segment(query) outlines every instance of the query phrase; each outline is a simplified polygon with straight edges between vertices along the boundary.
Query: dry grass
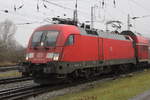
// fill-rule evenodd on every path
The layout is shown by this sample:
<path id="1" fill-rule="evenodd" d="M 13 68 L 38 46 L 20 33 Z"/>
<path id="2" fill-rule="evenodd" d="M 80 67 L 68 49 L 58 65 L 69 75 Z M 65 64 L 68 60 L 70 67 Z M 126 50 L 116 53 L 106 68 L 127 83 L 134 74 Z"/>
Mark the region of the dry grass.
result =
<path id="1" fill-rule="evenodd" d="M 14 71 L 1 72 L 0 73 L 0 78 L 13 77 L 17 77 L 21 76 L 21 72 L 20 74 L 18 71 L 12 70 Z"/>
<path id="2" fill-rule="evenodd" d="M 59 96 L 53 99 L 49 99 L 52 100 L 127 100 L 132 97 L 137 95 L 149 89 L 150 89 L 150 70 L 147 70 L 147 71 L 139 73 L 135 75 L 132 76 L 134 77 L 128 77 L 122 78 L 115 80 L 113 80 L 102 83 L 97 84 L 92 88 L 81 91 L 77 93 L 69 94 L 67 94 L 63 96 Z"/>
<path id="3" fill-rule="evenodd" d="M 16 63 L 8 62 L 0 62 L 0 67 L 9 66 L 16 65 Z"/>

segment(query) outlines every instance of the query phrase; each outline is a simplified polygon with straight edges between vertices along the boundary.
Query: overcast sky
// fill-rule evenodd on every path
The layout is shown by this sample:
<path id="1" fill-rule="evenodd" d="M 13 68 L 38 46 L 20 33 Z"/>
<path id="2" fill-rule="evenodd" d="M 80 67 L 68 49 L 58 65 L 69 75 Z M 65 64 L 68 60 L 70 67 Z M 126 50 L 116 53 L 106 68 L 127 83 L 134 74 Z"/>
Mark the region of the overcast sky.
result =
<path id="1" fill-rule="evenodd" d="M 59 16 L 63 17 L 64 14 L 68 15 L 65 17 L 72 17 L 75 4 L 75 0 L 46 0 L 56 4 L 52 4 L 44 2 L 43 4 L 42 0 L 0 0 L 0 22 L 4 21 L 6 19 L 12 20 L 17 26 L 17 31 L 15 35 L 16 40 L 21 44 L 25 46 L 26 46 L 31 35 L 33 30 L 37 27 L 44 24 L 45 24 L 49 23 L 45 21 L 47 18 L 51 18 L 55 16 Z M 133 26 L 132 30 L 135 31 L 139 32 L 145 36 L 146 36 L 150 37 L 150 2 L 149 0 L 115 0 L 116 2 L 116 7 L 114 7 L 113 0 L 104 0 L 105 5 L 103 8 L 100 2 L 104 1 L 102 0 L 78 0 L 78 15 L 79 19 L 81 22 L 85 21 L 90 20 L 90 7 L 94 5 L 99 6 L 96 10 L 96 14 L 95 18 L 96 22 L 94 24 L 95 27 L 101 29 L 105 29 L 105 23 L 110 20 L 118 20 L 123 22 L 123 25 L 122 30 L 127 29 L 127 16 L 129 13 L 131 17 L 138 17 L 147 16 L 148 14 L 149 17 L 145 17 L 134 20 L 130 20 Z M 20 10 L 16 10 L 16 13 L 14 10 L 14 6 L 16 6 L 16 8 L 21 7 L 19 6 L 24 5 Z M 19 25 L 23 23 L 32 23 L 34 24 L 26 25 L 27 24 Z M 3 10 L 8 10 L 9 12 L 8 14 L 3 12 Z M 39 6 L 39 13 L 37 10 L 37 3 Z M 45 7 L 44 9 L 44 4 L 47 5 L 47 10 Z"/>

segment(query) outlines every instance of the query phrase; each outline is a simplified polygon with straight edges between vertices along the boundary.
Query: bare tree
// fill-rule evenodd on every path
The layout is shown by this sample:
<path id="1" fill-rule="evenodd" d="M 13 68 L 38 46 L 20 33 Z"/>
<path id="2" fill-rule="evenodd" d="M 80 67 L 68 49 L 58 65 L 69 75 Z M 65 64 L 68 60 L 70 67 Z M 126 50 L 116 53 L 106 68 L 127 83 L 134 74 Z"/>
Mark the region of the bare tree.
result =
<path id="1" fill-rule="evenodd" d="M 17 29 L 15 24 L 11 21 L 9 20 L 5 20 L 5 21 L 0 23 L 0 62 L 8 62 L 8 63 L 12 62 L 16 62 L 21 59 L 23 58 L 24 50 L 24 48 L 16 41 L 14 37 L 16 30 Z"/>
<path id="2" fill-rule="evenodd" d="M 12 44 L 14 40 L 14 35 L 16 31 L 16 29 L 17 29 L 15 24 L 11 21 L 9 20 L 5 20 L 5 21 L 0 23 L 0 47 L 4 47 L 7 48 L 11 42 L 11 44 Z"/>

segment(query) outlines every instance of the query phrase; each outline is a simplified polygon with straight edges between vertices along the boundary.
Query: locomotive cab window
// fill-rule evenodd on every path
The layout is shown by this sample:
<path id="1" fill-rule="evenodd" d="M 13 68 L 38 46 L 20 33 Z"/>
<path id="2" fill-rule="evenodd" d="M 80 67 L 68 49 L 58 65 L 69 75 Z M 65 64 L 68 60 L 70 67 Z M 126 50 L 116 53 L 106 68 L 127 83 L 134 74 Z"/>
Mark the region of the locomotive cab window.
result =
<path id="1" fill-rule="evenodd" d="M 51 30 L 47 31 L 39 31 L 35 32 L 32 38 L 32 45 L 33 47 L 40 46 L 41 43 L 44 43 L 44 46 L 55 46 L 56 44 L 57 37 L 59 33 L 59 32 L 54 30 Z"/>
<path id="2" fill-rule="evenodd" d="M 66 47 L 68 45 L 73 45 L 74 41 L 74 35 L 70 35 L 67 39 L 66 44 L 65 42 Z"/>
<path id="3" fill-rule="evenodd" d="M 46 46 L 55 46 L 56 44 L 57 37 L 59 33 L 58 31 L 48 31 L 45 37 L 45 41 L 44 41 Z"/>

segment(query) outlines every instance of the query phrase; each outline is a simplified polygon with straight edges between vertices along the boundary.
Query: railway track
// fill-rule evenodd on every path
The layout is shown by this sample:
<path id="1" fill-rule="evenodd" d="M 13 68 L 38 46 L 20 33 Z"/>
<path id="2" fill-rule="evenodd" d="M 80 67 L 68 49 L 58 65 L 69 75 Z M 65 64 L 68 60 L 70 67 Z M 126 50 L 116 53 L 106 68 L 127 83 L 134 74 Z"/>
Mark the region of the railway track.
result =
<path id="1" fill-rule="evenodd" d="M 66 88 L 72 87 L 73 85 L 73 87 L 79 85 L 80 85 L 91 82 L 101 80 L 102 82 L 112 80 L 120 77 L 115 77 L 111 75 L 105 75 L 100 77 L 99 77 L 91 79 L 92 80 L 82 80 L 82 79 L 77 82 L 69 83 L 61 83 L 61 85 L 56 84 L 54 85 L 49 85 L 51 86 L 45 85 L 41 86 L 37 84 L 30 85 L 26 85 L 19 87 L 15 87 L 7 89 L 0 90 L 0 100 L 22 100 L 28 98 L 32 96 L 36 96 L 43 93 L 50 92 L 56 90 L 60 90 Z M 136 73 L 138 72 L 134 72 L 132 73 Z"/>
<path id="2" fill-rule="evenodd" d="M 90 82 L 88 81 L 87 81 L 83 80 L 85 81 L 80 80 L 80 81 L 72 83 L 61 83 L 61 85 L 56 84 L 50 85 L 41 85 L 35 84 L 31 85 L 27 85 L 19 87 L 15 87 L 7 89 L 0 90 L 0 100 L 22 100 L 32 96 L 35 96 L 43 93 L 50 92 L 56 90 L 60 90 L 65 88 L 69 88 L 70 87 L 79 85 L 83 84 L 87 82 Z M 93 80 L 95 80 L 94 78 Z M 109 78 L 108 79 L 109 81 Z"/>
<path id="3" fill-rule="evenodd" d="M 0 67 L 0 72 L 2 72 L 14 70 L 18 70 L 19 68 L 19 66 L 7 66 L 3 67 Z"/>
<path id="4" fill-rule="evenodd" d="M 26 86 L 18 87 L 6 89 L 0 90 L 0 100 L 17 100 L 18 98 L 18 100 L 25 97 L 32 95 L 38 92 L 42 89 L 44 89 L 44 88 L 38 85 L 28 85 Z"/>
<path id="5" fill-rule="evenodd" d="M 32 80 L 32 78 L 30 77 L 16 77 L 14 78 L 15 77 L 11 78 L 0 79 L 0 86 L 2 84 L 6 84 L 14 82 L 19 82 L 23 81 Z"/>
<path id="6" fill-rule="evenodd" d="M 12 88 L 0 90 L 0 100 L 22 100 L 28 98 L 32 96 L 34 96 L 44 93 L 49 92 L 54 90 L 58 90 L 60 89 L 69 87 L 71 85 L 62 84 L 64 85 L 58 85 L 60 86 L 56 85 L 50 85 L 52 86 L 46 85 L 42 85 L 42 86 L 40 85 L 35 84 L 31 85 L 27 85 L 25 86 Z"/>

